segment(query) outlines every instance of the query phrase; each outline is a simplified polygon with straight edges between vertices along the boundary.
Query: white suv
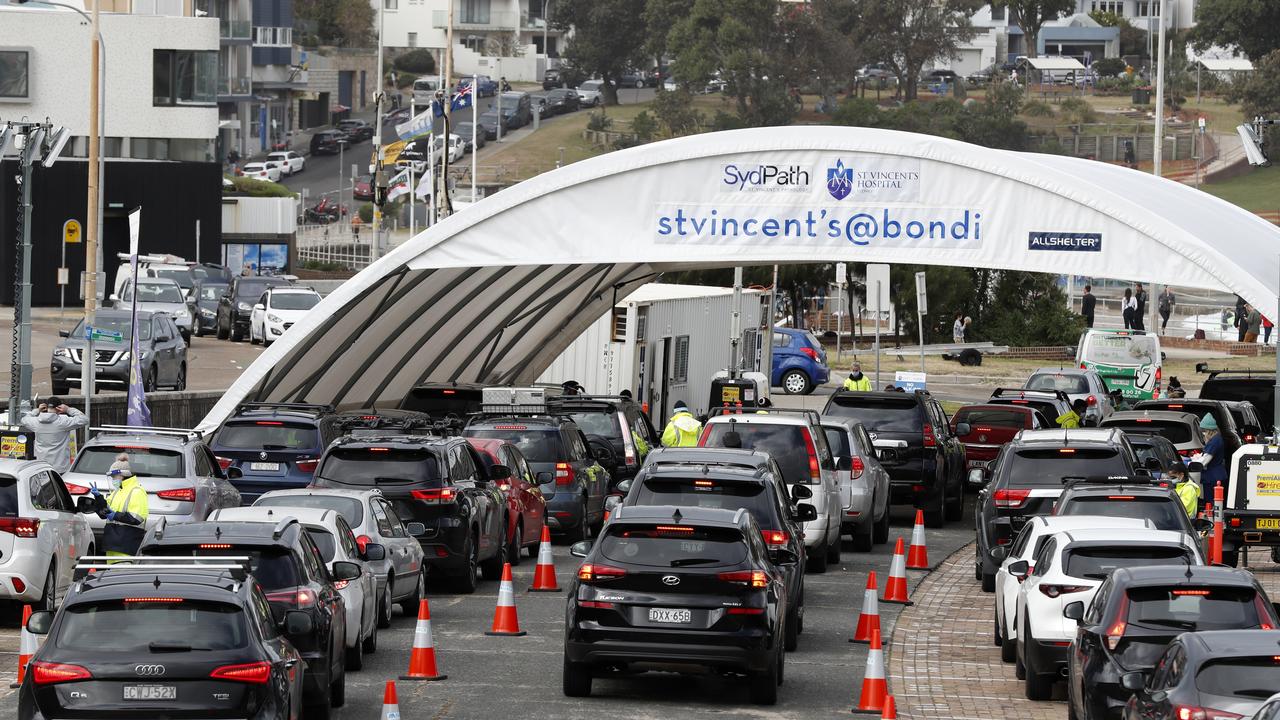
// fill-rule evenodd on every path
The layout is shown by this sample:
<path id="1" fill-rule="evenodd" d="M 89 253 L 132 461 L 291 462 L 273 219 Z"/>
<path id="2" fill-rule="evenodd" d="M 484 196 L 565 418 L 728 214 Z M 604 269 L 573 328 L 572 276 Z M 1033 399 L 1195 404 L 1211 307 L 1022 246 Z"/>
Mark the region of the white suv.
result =
<path id="1" fill-rule="evenodd" d="M 767 452 L 776 461 L 789 489 L 801 484 L 813 494 L 807 501 L 815 507 L 817 518 L 803 525 L 810 570 L 819 573 L 825 572 L 829 563 L 840 562 L 842 506 L 836 462 L 828 445 L 818 414 L 814 411 L 771 408 L 766 412 L 743 414 L 719 414 L 709 419 L 699 444 L 706 447 L 726 447 Z"/>
<path id="2" fill-rule="evenodd" d="M 1098 588 L 1114 568 L 1149 565 L 1203 565 L 1204 561 L 1196 540 L 1182 532 L 1141 529 L 1102 528 L 1061 532 L 1051 536 L 1030 563 L 1024 560 L 1011 563 L 1006 570 L 1016 578 L 1022 578 L 1016 602 L 1017 676 L 1025 681 L 1026 697 L 1031 700 L 1049 700 L 1054 684 L 1064 676 L 1071 644 L 1077 633 L 1077 623 L 1063 616 L 1064 605 L 1079 600 L 1087 606 Z"/>
<path id="3" fill-rule="evenodd" d="M 294 151 L 281 151 L 270 153 L 267 157 L 268 160 L 279 164 L 283 175 L 287 176 L 291 176 L 304 170 L 305 166 L 305 158 L 300 154 Z"/>
<path id="4" fill-rule="evenodd" d="M 95 554 L 92 532 L 84 516 L 79 514 L 60 476 L 45 461 L 0 459 L 0 600 L 35 604 L 37 609 L 55 610 L 58 599 L 64 597 L 71 584 L 73 571 L 78 557 Z"/>
<path id="5" fill-rule="evenodd" d="M 1027 522 L 1009 547 L 999 546 L 992 550 L 993 557 L 1005 556 L 995 575 L 995 644 L 1001 647 L 1002 660 L 1010 663 L 1015 662 L 1017 629 L 1015 624 L 1017 596 L 1021 588 L 1021 581 L 1008 571 L 1009 565 L 1021 561 L 1031 562 L 1051 536 L 1060 532 L 1097 528 L 1156 529 L 1154 523 L 1147 519 L 1107 517 L 1092 515 L 1075 516 L 1034 516 Z"/>
<path id="6" fill-rule="evenodd" d="M 255 344 L 260 342 L 268 346 L 281 337 L 292 325 L 305 317 L 321 300 L 320 295 L 310 288 L 296 287 L 279 287 L 266 290 L 254 305 L 250 317 L 249 340 Z"/>

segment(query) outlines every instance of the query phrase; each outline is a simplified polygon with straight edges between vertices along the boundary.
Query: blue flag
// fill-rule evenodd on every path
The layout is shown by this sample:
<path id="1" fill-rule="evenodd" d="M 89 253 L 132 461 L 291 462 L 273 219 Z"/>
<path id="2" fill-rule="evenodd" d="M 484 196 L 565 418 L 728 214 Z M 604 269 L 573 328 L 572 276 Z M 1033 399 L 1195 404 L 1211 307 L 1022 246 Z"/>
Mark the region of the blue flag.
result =
<path id="1" fill-rule="evenodd" d="M 466 84 L 450 97 L 450 111 L 453 112 L 472 107 L 473 88 L 471 84 Z M 433 100 L 432 104 L 435 116 L 441 118 L 444 114 L 443 103 Z"/>
<path id="2" fill-rule="evenodd" d="M 130 351 L 130 380 L 127 393 L 127 425 L 148 427 L 152 425 L 151 414 L 145 400 L 145 390 L 140 368 L 138 337 L 137 296 L 138 256 L 137 252 L 140 217 L 140 208 L 132 212 L 129 217 L 131 244 L 131 254 L 130 258 L 132 278 L 131 293 L 132 297 Z"/>

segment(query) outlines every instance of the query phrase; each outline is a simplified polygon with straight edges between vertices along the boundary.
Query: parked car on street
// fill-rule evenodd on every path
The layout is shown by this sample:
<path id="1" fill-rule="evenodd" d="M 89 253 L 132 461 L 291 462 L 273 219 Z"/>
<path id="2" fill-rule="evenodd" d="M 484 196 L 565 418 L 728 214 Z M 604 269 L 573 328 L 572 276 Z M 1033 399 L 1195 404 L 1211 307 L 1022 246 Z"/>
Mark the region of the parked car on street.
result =
<path id="1" fill-rule="evenodd" d="M 139 361 L 144 389 L 153 391 L 164 385 L 180 391 L 186 388 L 188 347 L 179 329 L 167 313 L 138 310 L 137 314 Z M 95 314 L 94 329 L 120 333 L 120 341 L 100 339 L 94 341 L 94 364 L 95 382 L 102 386 L 114 386 L 123 389 L 130 381 L 130 359 L 132 331 L 130 311 L 101 309 Z M 80 386 L 83 357 L 88 348 L 82 319 L 71 331 L 59 331 L 62 339 L 52 352 L 51 365 L 51 383 L 53 392 L 60 395 L 68 393 L 71 386 Z"/>
<path id="2" fill-rule="evenodd" d="M 338 130 L 347 134 L 353 144 L 367 140 L 372 139 L 376 133 L 374 128 L 371 124 L 364 120 L 356 119 L 346 119 L 338 122 L 336 126 Z"/>
<path id="3" fill-rule="evenodd" d="M 192 296 L 189 305 L 193 319 L 192 334 L 201 337 L 211 332 L 216 332 L 218 302 L 221 296 L 227 291 L 229 284 L 213 279 L 197 280 L 192 291 Z"/>
<path id="4" fill-rule="evenodd" d="M 353 182 L 352 191 L 354 200 L 368 201 L 372 201 L 374 197 L 374 192 L 372 178 L 370 175 L 363 175 L 356 178 Z"/>
<path id="5" fill-rule="evenodd" d="M 495 108 L 482 113 L 479 117 L 480 124 L 484 131 L 486 141 L 498 139 L 499 123 L 501 121 L 501 131 L 504 136 L 509 132 L 509 117 L 506 113 L 500 116 Z"/>
<path id="6" fill-rule="evenodd" d="M 239 342 L 248 334 L 253 306 L 268 289 L 290 285 L 287 279 L 278 277 L 252 275 L 235 277 L 227 290 L 219 300 L 216 335 L 219 340 L 229 339 L 233 342 Z"/>
<path id="7" fill-rule="evenodd" d="M 0 462 L 0 599 L 17 611 L 25 603 L 38 610 L 53 610 L 72 588 L 74 567 L 80 554 L 94 554 L 94 537 L 84 515 L 80 514 L 63 480 L 49 464 L 43 461 L 2 458 Z"/>
<path id="8" fill-rule="evenodd" d="M 554 89 L 546 93 L 547 101 L 549 105 L 553 110 L 555 114 L 563 114 L 576 111 L 581 108 L 581 102 L 576 90 L 569 88 Z"/>
<path id="9" fill-rule="evenodd" d="M 280 163 L 269 161 L 262 162 L 252 162 L 244 164 L 238 173 L 242 176 L 258 180 L 273 182 L 280 182 L 283 174 Z"/>
<path id="10" fill-rule="evenodd" d="M 809 394 L 817 387 L 826 384 L 830 378 L 830 372 L 825 351 L 821 343 L 811 331 L 780 327 L 773 330 L 772 368 L 771 387 L 781 387 L 786 394 Z"/>
<path id="11" fill-rule="evenodd" d="M 139 280 L 136 286 L 131 279 L 126 282 L 119 295 L 112 295 L 110 299 L 115 309 L 123 311 L 131 311 L 135 304 L 134 292 L 136 287 L 136 309 L 165 313 L 177 326 L 183 340 L 189 343 L 193 323 L 191 311 L 187 304 L 186 295 L 180 286 L 173 280 L 154 279 L 152 280 Z"/>
<path id="12" fill-rule="evenodd" d="M 462 138 L 464 145 L 464 152 L 469 154 L 479 148 L 483 148 L 487 143 L 487 131 L 483 125 L 479 123 L 475 123 L 473 132 L 473 123 L 469 121 L 459 122 L 455 127 L 455 131 L 458 136 Z M 472 142 L 474 132 L 475 143 Z"/>
<path id="13" fill-rule="evenodd" d="M 499 99 L 500 110 L 507 119 L 508 127 L 516 129 L 532 123 L 532 97 L 529 93 L 520 91 L 503 92 Z"/>
<path id="14" fill-rule="evenodd" d="M 338 154 L 345 148 L 349 141 L 345 133 L 330 130 L 316 133 L 312 136 L 309 147 L 310 154 L 314 156 L 325 154 Z"/>
<path id="15" fill-rule="evenodd" d="M 305 168 L 305 157 L 294 151 L 280 151 L 267 154 L 267 159 L 279 164 L 283 175 L 290 176 L 303 171 Z"/>
<path id="16" fill-rule="evenodd" d="M 283 335 L 291 326 L 305 317 L 321 300 L 320 295 L 309 288 L 286 286 L 267 289 L 253 306 L 250 318 L 249 339 L 252 345 L 260 342 L 265 346 L 269 346 Z"/>
<path id="17" fill-rule="evenodd" d="M 476 95 L 479 97 L 490 97 L 495 95 L 499 88 L 499 83 L 487 75 L 476 75 L 474 78 L 476 82 Z M 457 86 L 459 90 L 470 85 L 473 78 L 468 76 L 460 79 Z"/>
<path id="18" fill-rule="evenodd" d="M 603 101 L 602 93 L 605 81 L 601 80 L 586 80 L 577 86 L 576 91 L 580 99 L 582 105 L 594 107 L 601 105 Z"/>

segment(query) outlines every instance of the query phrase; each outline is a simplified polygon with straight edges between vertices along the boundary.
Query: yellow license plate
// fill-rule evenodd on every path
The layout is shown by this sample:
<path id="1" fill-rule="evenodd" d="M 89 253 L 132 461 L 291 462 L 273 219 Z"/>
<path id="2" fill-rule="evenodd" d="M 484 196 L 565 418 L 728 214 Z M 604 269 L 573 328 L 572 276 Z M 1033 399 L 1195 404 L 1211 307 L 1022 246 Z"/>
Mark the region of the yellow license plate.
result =
<path id="1" fill-rule="evenodd" d="M 1258 518 L 1255 522 L 1256 529 L 1261 530 L 1280 530 L 1280 518 Z"/>

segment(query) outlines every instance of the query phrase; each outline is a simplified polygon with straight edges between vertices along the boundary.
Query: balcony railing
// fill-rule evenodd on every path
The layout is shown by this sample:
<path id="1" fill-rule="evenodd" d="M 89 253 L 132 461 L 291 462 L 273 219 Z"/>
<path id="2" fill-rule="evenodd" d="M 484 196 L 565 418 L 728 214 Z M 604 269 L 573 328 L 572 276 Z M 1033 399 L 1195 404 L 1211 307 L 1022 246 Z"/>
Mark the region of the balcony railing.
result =
<path id="1" fill-rule="evenodd" d="M 455 11 L 454 16 L 454 30 L 493 31 L 514 31 L 518 29 L 521 20 L 519 11 L 491 11 L 485 15 L 475 16 L 468 16 L 467 14 Z M 448 12 L 444 10 L 433 10 L 432 17 L 432 27 L 439 29 L 446 28 L 448 24 Z"/>
<path id="2" fill-rule="evenodd" d="M 220 34 L 220 39 L 250 40 L 252 36 L 252 22 L 249 20 L 236 20 L 224 18 L 219 18 Z"/>
<path id="3" fill-rule="evenodd" d="M 219 79 L 218 92 L 218 96 L 241 96 L 251 94 L 251 78 L 247 77 L 240 77 L 228 78 L 224 77 Z"/>

